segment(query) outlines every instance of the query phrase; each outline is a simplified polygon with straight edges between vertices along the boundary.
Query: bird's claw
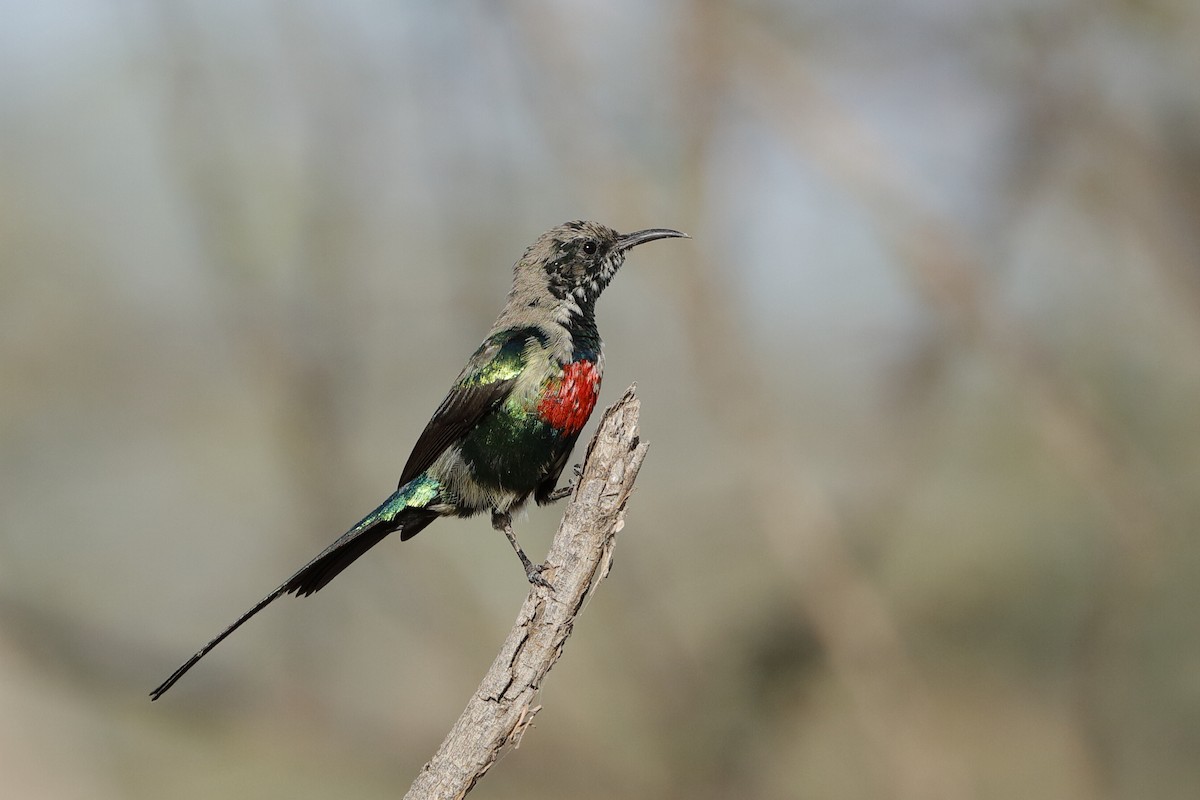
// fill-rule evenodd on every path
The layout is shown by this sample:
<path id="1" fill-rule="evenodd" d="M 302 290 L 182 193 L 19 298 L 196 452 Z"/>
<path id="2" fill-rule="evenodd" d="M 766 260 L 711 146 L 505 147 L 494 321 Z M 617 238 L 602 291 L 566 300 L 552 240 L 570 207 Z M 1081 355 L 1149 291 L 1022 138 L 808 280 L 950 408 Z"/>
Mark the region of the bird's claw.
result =
<path id="1" fill-rule="evenodd" d="M 571 495 L 576 489 L 583 474 L 583 465 L 578 463 L 573 466 L 572 471 L 576 480 L 552 491 L 548 497 L 548 501 L 553 502 L 563 499 Z"/>
<path id="2" fill-rule="evenodd" d="M 575 484 L 572 483 L 556 489 L 547 496 L 547 500 L 550 502 L 555 502 L 563 499 L 571 495 L 575 489 Z"/>
<path id="3" fill-rule="evenodd" d="M 552 584 L 540 574 L 546 569 L 546 564 L 539 564 L 537 565 L 530 565 L 526 572 L 526 576 L 530 584 L 545 588 L 553 592 L 554 588 Z"/>

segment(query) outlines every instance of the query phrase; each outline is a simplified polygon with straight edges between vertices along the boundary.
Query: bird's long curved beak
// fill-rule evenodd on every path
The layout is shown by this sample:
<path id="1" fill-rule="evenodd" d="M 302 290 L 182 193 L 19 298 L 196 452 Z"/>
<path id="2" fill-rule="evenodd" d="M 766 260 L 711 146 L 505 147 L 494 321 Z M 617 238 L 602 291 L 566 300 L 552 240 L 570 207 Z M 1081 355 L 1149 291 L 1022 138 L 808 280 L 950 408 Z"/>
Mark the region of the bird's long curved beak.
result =
<path id="1" fill-rule="evenodd" d="M 616 244 L 618 250 L 624 251 L 641 244 L 663 238 L 692 238 L 685 233 L 676 230 L 663 228 L 652 228 L 621 235 Z"/>

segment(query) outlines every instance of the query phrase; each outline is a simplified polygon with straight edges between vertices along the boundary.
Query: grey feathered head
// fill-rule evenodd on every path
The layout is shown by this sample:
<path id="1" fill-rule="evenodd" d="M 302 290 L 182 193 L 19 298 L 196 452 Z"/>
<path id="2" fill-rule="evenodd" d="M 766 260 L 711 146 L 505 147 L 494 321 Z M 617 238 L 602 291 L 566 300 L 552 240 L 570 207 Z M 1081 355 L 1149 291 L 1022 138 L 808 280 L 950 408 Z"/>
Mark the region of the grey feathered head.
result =
<path id="1" fill-rule="evenodd" d="M 660 238 L 687 237 L 683 232 L 662 228 L 647 229 L 624 235 L 599 223 L 587 221 L 571 221 L 549 230 L 530 246 L 517 266 L 518 282 L 522 269 L 539 269 L 543 271 L 545 284 L 552 296 L 560 300 L 570 300 L 581 305 L 591 305 L 610 282 L 623 263 L 628 252 L 634 246 Z"/>

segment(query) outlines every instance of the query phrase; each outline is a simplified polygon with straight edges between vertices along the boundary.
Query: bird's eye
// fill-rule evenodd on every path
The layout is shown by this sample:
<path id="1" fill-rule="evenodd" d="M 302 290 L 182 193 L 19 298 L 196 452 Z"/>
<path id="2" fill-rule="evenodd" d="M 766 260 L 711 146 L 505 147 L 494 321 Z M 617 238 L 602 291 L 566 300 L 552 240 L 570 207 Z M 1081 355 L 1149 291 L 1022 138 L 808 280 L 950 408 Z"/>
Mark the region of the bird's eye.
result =
<path id="1" fill-rule="evenodd" d="M 582 249 L 585 254 L 592 255 L 597 252 L 598 246 L 594 240 L 588 239 L 582 245 Z"/>

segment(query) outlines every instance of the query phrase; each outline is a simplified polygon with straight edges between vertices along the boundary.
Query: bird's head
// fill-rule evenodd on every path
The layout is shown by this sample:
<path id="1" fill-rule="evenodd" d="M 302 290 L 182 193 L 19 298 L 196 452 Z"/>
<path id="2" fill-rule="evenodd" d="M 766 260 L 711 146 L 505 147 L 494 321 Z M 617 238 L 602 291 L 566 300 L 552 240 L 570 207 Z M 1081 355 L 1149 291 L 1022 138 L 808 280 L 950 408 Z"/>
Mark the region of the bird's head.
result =
<path id="1" fill-rule="evenodd" d="M 544 233 L 527 250 L 517 266 L 518 283 L 524 277 L 542 283 L 555 299 L 580 308 L 591 307 L 622 265 L 629 250 L 638 245 L 657 239 L 688 236 L 678 231 L 662 228 L 647 229 L 628 234 L 621 234 L 606 226 L 591 221 L 572 221 L 558 226 Z"/>

